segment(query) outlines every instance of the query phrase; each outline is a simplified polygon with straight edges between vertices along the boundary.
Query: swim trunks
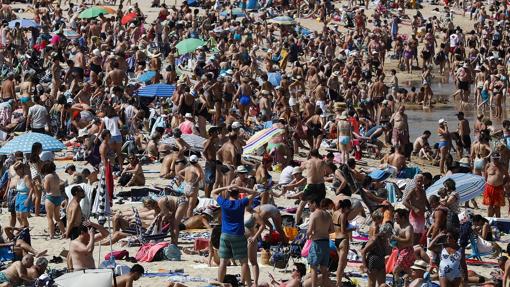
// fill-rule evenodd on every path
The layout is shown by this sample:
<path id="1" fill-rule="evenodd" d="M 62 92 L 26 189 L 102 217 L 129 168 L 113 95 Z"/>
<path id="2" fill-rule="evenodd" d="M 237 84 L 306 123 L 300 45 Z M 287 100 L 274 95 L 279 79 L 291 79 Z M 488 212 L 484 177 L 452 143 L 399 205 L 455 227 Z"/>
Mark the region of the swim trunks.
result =
<path id="1" fill-rule="evenodd" d="M 308 257 L 307 256 L 308 262 L 312 268 L 316 268 L 322 266 L 329 266 L 329 259 L 330 255 L 329 253 L 330 249 L 329 244 L 329 239 L 320 239 L 318 240 L 313 240 L 310 247 Z"/>
<path id="2" fill-rule="evenodd" d="M 503 185 L 499 186 L 494 186 L 490 184 L 486 183 L 485 188 L 483 195 L 483 204 L 489 206 L 496 206 L 498 207 L 505 206 L 504 193 L 504 189 Z"/>
<path id="3" fill-rule="evenodd" d="M 239 236 L 223 233 L 222 232 L 220 239 L 219 257 L 225 259 L 229 259 L 233 258 L 238 260 L 247 258 L 247 241 L 245 236 Z"/>
<path id="4" fill-rule="evenodd" d="M 318 203 L 320 203 L 321 200 L 325 198 L 326 194 L 326 190 L 325 185 L 324 183 L 320 183 L 316 184 L 307 184 L 305 188 L 304 189 L 303 195 L 303 199 L 307 201 L 314 201 Z"/>

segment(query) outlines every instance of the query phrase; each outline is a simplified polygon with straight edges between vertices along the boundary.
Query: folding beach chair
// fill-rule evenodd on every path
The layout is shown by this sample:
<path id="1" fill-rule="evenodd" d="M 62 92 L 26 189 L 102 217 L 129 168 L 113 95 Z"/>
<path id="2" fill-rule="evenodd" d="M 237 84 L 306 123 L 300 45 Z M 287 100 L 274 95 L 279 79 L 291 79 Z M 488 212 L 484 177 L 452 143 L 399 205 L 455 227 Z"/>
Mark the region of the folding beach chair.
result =
<path id="1" fill-rule="evenodd" d="M 477 260 L 482 261 L 482 258 L 483 256 L 492 255 L 492 252 L 481 253 L 479 250 L 478 245 L 478 239 L 476 235 L 475 234 L 471 234 L 470 239 L 471 250 L 471 254 L 466 256 L 467 259 L 473 258 Z"/>
<path id="2" fill-rule="evenodd" d="M 144 229 L 142 226 L 142 221 L 138 211 L 135 207 L 132 207 L 133 212 L 135 217 L 135 224 L 133 229 L 126 229 L 122 231 L 129 234 L 136 235 L 136 239 L 134 242 L 142 244 L 149 242 L 158 242 L 162 241 L 166 238 L 172 236 L 168 232 L 169 229 L 165 231 L 161 231 L 164 229 L 160 227 L 160 215 L 157 216 L 152 222 L 148 229 Z"/>

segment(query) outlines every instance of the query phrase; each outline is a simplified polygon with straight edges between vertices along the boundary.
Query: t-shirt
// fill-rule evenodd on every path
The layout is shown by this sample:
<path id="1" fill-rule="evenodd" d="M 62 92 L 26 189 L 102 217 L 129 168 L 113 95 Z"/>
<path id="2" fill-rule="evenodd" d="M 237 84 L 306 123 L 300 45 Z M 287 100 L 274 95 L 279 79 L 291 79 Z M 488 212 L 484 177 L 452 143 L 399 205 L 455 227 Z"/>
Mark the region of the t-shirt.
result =
<path id="1" fill-rule="evenodd" d="M 47 123 L 48 119 L 48 112 L 46 108 L 41 105 L 37 104 L 29 108 L 28 112 L 28 116 L 32 117 L 31 118 L 31 127 L 35 129 L 40 129 L 45 127 Z"/>
<path id="2" fill-rule="evenodd" d="M 109 130 L 112 137 L 116 136 L 120 136 L 122 135 L 118 126 L 119 118 L 116 116 L 112 118 L 106 117 L 106 115 L 103 119 L 105 129 Z"/>
<path id="3" fill-rule="evenodd" d="M 459 38 L 457 34 L 453 34 L 449 36 L 450 43 L 450 47 L 453 48 L 457 46 L 459 41 Z"/>
<path id="4" fill-rule="evenodd" d="M 290 166 L 286 166 L 282 171 L 279 178 L 279 182 L 277 182 L 281 185 L 285 185 L 288 184 L 293 180 L 292 173 L 294 167 Z"/>
<path id="5" fill-rule="evenodd" d="M 218 196 L 217 202 L 221 209 L 222 215 L 222 233 L 238 236 L 244 236 L 244 214 L 245 208 L 249 202 L 248 198 L 246 198 L 235 200 L 224 199 L 222 196 Z"/>

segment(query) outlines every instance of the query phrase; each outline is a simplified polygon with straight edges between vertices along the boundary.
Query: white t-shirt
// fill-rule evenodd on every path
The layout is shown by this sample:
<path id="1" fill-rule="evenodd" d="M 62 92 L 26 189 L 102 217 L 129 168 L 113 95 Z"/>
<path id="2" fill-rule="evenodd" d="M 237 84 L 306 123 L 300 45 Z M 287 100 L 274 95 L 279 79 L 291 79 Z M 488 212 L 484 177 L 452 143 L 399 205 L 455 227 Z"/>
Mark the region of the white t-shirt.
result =
<path id="1" fill-rule="evenodd" d="M 450 38 L 450 47 L 454 48 L 455 47 L 458 45 L 459 39 L 457 35 L 457 34 L 453 33 L 455 34 L 450 35 L 449 40 Z"/>
<path id="2" fill-rule="evenodd" d="M 28 116 L 31 117 L 31 127 L 35 129 L 40 129 L 45 127 L 47 123 L 48 119 L 48 115 L 49 115 L 47 110 L 44 106 L 37 104 L 36 104 L 28 109 Z"/>
<path id="3" fill-rule="evenodd" d="M 110 118 L 105 116 L 103 119 L 104 125 L 105 125 L 105 129 L 107 129 L 109 130 L 112 137 L 117 136 L 121 136 L 121 133 L 118 124 L 119 118 L 116 116 L 112 118 Z"/>
<path id="4" fill-rule="evenodd" d="M 294 167 L 290 166 L 286 166 L 282 171 L 279 178 L 279 183 L 280 185 L 284 185 L 288 184 L 293 180 L 292 173 Z"/>

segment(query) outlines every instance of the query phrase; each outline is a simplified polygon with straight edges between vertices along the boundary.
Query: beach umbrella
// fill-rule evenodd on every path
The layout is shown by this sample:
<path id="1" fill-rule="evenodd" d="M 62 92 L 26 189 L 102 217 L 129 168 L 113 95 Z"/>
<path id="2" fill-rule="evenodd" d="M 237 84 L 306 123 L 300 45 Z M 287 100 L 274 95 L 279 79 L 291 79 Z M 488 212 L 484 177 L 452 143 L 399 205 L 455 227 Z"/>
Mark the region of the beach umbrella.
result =
<path id="1" fill-rule="evenodd" d="M 225 10 L 220 13 L 220 16 L 225 17 L 227 17 L 231 15 L 235 17 L 246 17 L 246 15 L 242 9 L 240 8 L 235 8 L 230 11 L 231 10 Z"/>
<path id="2" fill-rule="evenodd" d="M 283 131 L 285 130 L 273 127 L 272 127 L 270 128 L 264 129 L 256 133 L 247 141 L 245 146 L 243 148 L 243 154 L 249 154 L 253 153 L 272 139 L 277 136 L 285 132 Z"/>
<path id="3" fill-rule="evenodd" d="M 108 6 L 107 6 L 101 5 L 103 6 L 98 6 L 101 8 L 105 10 L 110 14 L 115 14 L 118 12 L 115 9 Z"/>
<path id="4" fill-rule="evenodd" d="M 97 195 L 94 199 L 93 209 L 91 213 L 97 218 L 100 225 L 104 225 L 111 214 L 110 201 L 109 196 L 107 196 L 106 175 L 104 166 L 101 166 L 99 172 L 99 183 L 97 189 Z"/>
<path id="5" fill-rule="evenodd" d="M 8 25 L 9 28 L 15 28 L 15 26 L 18 22 L 19 23 L 21 28 L 32 28 L 30 27 L 37 28 L 41 26 L 38 23 L 31 19 L 17 19 L 9 22 Z"/>
<path id="6" fill-rule="evenodd" d="M 189 38 L 179 42 L 175 47 L 176 47 L 179 53 L 179 55 L 182 55 L 193 52 L 199 47 L 203 46 L 207 43 L 206 42 L 200 39 L 193 38 Z"/>
<path id="7" fill-rule="evenodd" d="M 62 32 L 63 36 L 71 40 L 77 39 L 81 37 L 81 35 L 75 31 L 71 29 L 63 29 Z M 54 31 L 50 34 L 55 35 L 56 35 L 60 33 L 60 31 Z"/>
<path id="8" fill-rule="evenodd" d="M 182 134 L 180 138 L 189 145 L 190 145 L 190 150 L 192 151 L 201 152 L 204 150 L 203 147 L 206 140 L 206 139 L 200 136 L 192 134 Z M 163 139 L 162 143 L 167 145 L 174 146 L 176 143 L 176 139 L 173 137 L 168 137 L 170 138 Z"/>
<path id="9" fill-rule="evenodd" d="M 138 81 L 143 82 L 147 82 L 151 80 L 156 76 L 156 72 L 154 71 L 148 71 L 146 72 L 145 72 L 141 75 L 138 77 Z"/>
<path id="10" fill-rule="evenodd" d="M 32 145 L 37 142 L 41 143 L 43 151 L 59 151 L 65 148 L 65 145 L 54 137 L 45 134 L 39 133 L 29 132 L 22 135 L 16 137 L 10 141 L 0 148 L 0 154 L 12 154 L 18 151 L 25 153 L 31 153 Z"/>
<path id="11" fill-rule="evenodd" d="M 137 91 L 138 96 L 143 97 L 172 97 L 175 91 L 175 85 L 163 84 L 154 84 L 152 85 L 144 86 Z"/>
<path id="12" fill-rule="evenodd" d="M 79 18 L 84 19 L 96 18 L 97 17 L 101 15 L 112 14 L 106 9 L 102 7 L 98 6 L 94 6 L 86 9 L 81 12 L 80 11 Z"/>
<path id="13" fill-rule="evenodd" d="M 437 193 L 443 186 L 443 182 L 449 179 L 455 180 L 456 185 L 456 190 L 459 194 L 460 198 L 460 202 L 468 201 L 482 194 L 484 190 L 486 182 L 484 177 L 476 175 L 469 173 L 456 173 L 451 175 L 442 177 L 426 190 L 427 197 L 431 195 L 437 195 Z"/>
<path id="14" fill-rule="evenodd" d="M 94 286 L 99 287 L 112 286 L 113 278 L 114 274 L 112 269 L 86 269 L 88 270 L 83 270 L 67 273 L 55 279 L 54 282 L 56 286 L 69 287 L 83 287 Z"/>
<path id="15" fill-rule="evenodd" d="M 296 24 L 295 20 L 291 17 L 287 16 L 279 16 L 269 20 L 268 22 L 273 24 L 286 25 L 292 25 Z"/>
<path id="16" fill-rule="evenodd" d="M 138 16 L 139 15 L 135 12 L 131 12 L 131 13 L 126 14 L 122 17 L 121 22 L 122 25 L 125 25 L 136 20 Z"/>
<path id="17" fill-rule="evenodd" d="M 268 80 L 272 85 L 274 87 L 280 86 L 282 76 L 280 72 L 267 72 Z"/>

